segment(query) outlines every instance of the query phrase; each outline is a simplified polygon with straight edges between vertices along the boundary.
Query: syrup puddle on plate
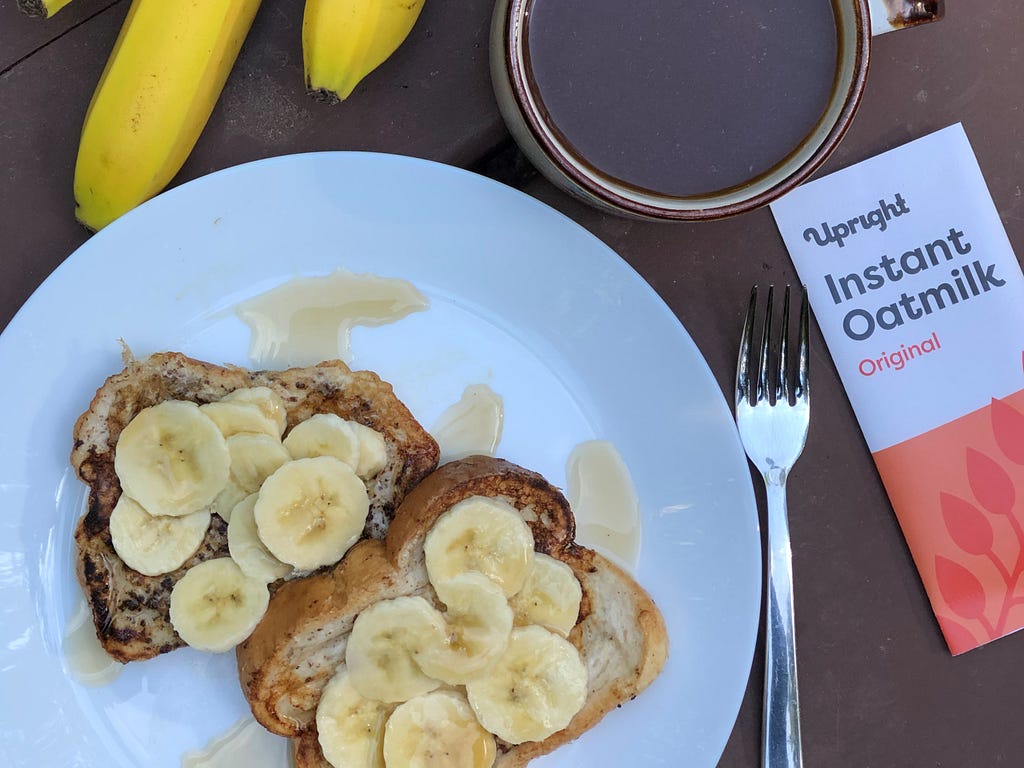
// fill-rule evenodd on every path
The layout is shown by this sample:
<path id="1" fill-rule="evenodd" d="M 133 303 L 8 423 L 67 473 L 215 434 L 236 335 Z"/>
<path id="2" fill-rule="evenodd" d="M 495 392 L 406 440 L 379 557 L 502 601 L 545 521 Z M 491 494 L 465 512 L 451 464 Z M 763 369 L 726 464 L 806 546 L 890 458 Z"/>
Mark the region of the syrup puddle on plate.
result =
<path id="1" fill-rule="evenodd" d="M 203 750 L 186 752 L 181 758 L 181 768 L 287 768 L 294 765 L 288 739 L 271 733 L 264 728 L 251 716 L 246 716 L 237 722 L 227 731 L 211 740 Z"/>
<path id="2" fill-rule="evenodd" d="M 96 635 L 91 613 L 83 598 L 78 602 L 75 612 L 68 623 L 63 642 L 63 650 L 69 672 L 76 681 L 85 686 L 98 687 L 109 684 L 119 676 L 124 666 L 109 656 L 103 648 Z"/>
<path id="3" fill-rule="evenodd" d="M 432 435 L 439 444 L 442 463 L 475 454 L 493 455 L 501 439 L 504 418 L 503 399 L 486 384 L 477 384 L 466 387 L 459 401 L 448 407 L 440 416 L 432 431 Z"/>
<path id="4" fill-rule="evenodd" d="M 430 304 L 416 287 L 404 280 L 367 274 L 357 274 L 341 269 L 324 276 L 295 278 L 267 292 L 240 303 L 235 312 L 252 329 L 249 356 L 257 367 L 272 369 L 311 365 L 328 359 L 340 359 L 347 362 L 351 360 L 350 335 L 354 325 L 377 326 L 396 321 L 413 312 L 425 310 Z"/>
<path id="5" fill-rule="evenodd" d="M 567 461 L 567 496 L 576 521 L 577 542 L 610 557 L 631 570 L 635 570 L 639 557 L 641 534 L 638 499 L 629 471 L 617 450 L 610 442 L 595 440 L 582 443 L 573 449 Z"/>

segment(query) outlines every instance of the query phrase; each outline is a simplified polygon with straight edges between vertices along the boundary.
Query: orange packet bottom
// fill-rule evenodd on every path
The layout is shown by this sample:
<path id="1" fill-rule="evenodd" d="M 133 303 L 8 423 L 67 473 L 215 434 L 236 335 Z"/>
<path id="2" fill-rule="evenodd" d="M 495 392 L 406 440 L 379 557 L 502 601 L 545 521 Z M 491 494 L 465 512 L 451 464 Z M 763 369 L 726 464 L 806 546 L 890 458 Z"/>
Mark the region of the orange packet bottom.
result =
<path id="1" fill-rule="evenodd" d="M 951 653 L 958 655 L 1024 627 L 1024 389 L 1001 399 L 993 398 L 990 404 L 920 435 L 874 453 L 873 456 Z"/>

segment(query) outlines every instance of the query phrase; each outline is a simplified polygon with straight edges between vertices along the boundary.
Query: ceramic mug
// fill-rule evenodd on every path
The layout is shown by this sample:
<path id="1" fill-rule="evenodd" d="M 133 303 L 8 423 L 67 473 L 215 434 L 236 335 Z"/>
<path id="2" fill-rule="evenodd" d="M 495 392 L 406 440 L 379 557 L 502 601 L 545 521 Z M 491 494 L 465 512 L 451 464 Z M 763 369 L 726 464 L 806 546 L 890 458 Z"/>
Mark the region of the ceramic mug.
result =
<path id="1" fill-rule="evenodd" d="M 664 82 L 644 118 L 630 122 L 600 89 L 616 73 L 602 68 L 607 57 L 610 66 L 642 70 L 638 82 L 660 65 L 660 60 L 643 56 L 674 56 L 675 36 L 658 28 L 658 0 L 610 4 L 603 23 L 590 2 L 558 0 L 497 0 L 491 31 L 491 73 L 498 104 L 514 139 L 537 169 L 554 183 L 595 206 L 617 214 L 659 220 L 709 220 L 737 214 L 768 204 L 808 178 L 838 145 L 856 113 L 868 75 L 873 12 L 875 32 L 941 17 L 941 3 L 891 0 L 833 0 L 828 17 L 828 0 L 788 0 L 748 5 L 739 0 L 718 19 L 704 18 L 702 30 L 726 42 L 753 30 L 753 38 L 735 41 L 735 50 L 755 39 L 757 31 L 776 21 L 790 31 L 804 24 L 802 4 L 834 24 L 835 39 L 820 47 L 825 67 L 801 67 L 808 33 L 802 38 L 771 40 L 779 66 L 771 87 L 780 93 L 773 125 L 784 128 L 790 113 L 788 82 L 808 75 L 807 92 L 817 88 L 818 101 L 803 106 L 805 124 L 790 125 L 759 157 L 757 145 L 770 143 L 757 122 L 772 106 L 775 92 L 752 85 L 758 52 L 742 49 L 749 59 L 735 80 L 719 71 L 699 73 L 720 90 L 713 93 L 694 82 Z M 688 124 L 686 114 L 701 118 L 705 108 L 721 89 L 724 82 L 741 85 L 720 111 L 730 113 L 726 123 Z M 630 39 L 621 40 L 621 29 L 594 29 L 598 23 L 610 27 L 615 14 L 645 13 Z M 717 131 L 748 132 L 751 156 L 744 155 L 743 139 L 715 142 Z M 662 2 L 660 8 L 680 27 L 680 3 Z M 721 11 L 721 4 L 690 2 L 689 13 Z M 727 64 L 738 59 L 718 42 L 711 52 Z M 880 24 L 881 13 L 868 5 L 901 5 Z M 677 41 L 682 54 L 688 44 L 711 46 L 708 37 Z M 746 123 L 744 99 L 760 104 Z M 695 67 L 693 56 L 678 68 L 692 75 Z M 604 104 L 589 115 L 578 108 L 583 104 Z M 619 91 L 626 111 L 633 91 Z M 672 155 L 646 154 L 657 144 Z M 653 38 L 662 38 L 662 51 L 651 52 Z M 752 17 L 753 13 L 772 13 L 784 9 L 776 16 Z M 706 178 L 685 179 L 698 169 Z M 735 24 L 743 15 L 746 26 Z"/>

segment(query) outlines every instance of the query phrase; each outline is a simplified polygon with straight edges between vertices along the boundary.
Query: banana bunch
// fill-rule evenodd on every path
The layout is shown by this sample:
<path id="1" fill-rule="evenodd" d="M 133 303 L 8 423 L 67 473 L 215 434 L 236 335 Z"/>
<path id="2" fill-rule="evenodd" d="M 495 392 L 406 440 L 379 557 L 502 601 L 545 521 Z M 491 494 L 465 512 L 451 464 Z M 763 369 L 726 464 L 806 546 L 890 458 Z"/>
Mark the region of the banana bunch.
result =
<path id="1" fill-rule="evenodd" d="M 114 549 L 128 567 L 150 577 L 177 571 L 195 555 L 207 536 L 212 513 L 226 519 L 229 556 L 192 565 L 171 590 L 171 623 L 184 641 L 197 649 L 218 652 L 231 649 L 250 634 L 267 609 L 269 583 L 337 562 L 362 534 L 369 505 L 366 482 L 384 468 L 387 448 L 381 433 L 334 415 L 313 417 L 296 425 L 282 442 L 288 418 L 281 398 L 267 386 L 235 390 L 219 400 L 202 405 L 173 399 L 142 410 L 123 428 L 115 448 L 115 469 L 123 491 L 110 516 L 110 532 Z"/>
<path id="2" fill-rule="evenodd" d="M 345 100 L 362 79 L 388 59 L 407 37 L 421 12 L 424 0 L 306 0 L 302 34 L 304 65 L 307 89 L 316 97 L 330 101 Z"/>
<path id="3" fill-rule="evenodd" d="M 171 0 L 133 0 L 86 113 L 74 175 L 75 216 L 94 232 L 161 191 L 179 171 L 206 125 L 260 5 L 260 0 L 205 0 L 188 3 Z M 423 0 L 307 0 L 304 13 L 302 39 L 306 88 L 314 97 L 334 101 L 346 99 L 358 83 L 394 53 L 408 35 L 422 10 Z M 31 16 L 50 17 L 71 0 L 18 0 L 19 8 Z"/>
<path id="4" fill-rule="evenodd" d="M 440 516 L 425 538 L 424 551 L 428 578 L 444 612 L 420 594 L 379 601 L 357 615 L 347 643 L 345 662 L 326 687 L 315 717 L 323 756 L 333 765 L 361 768 L 441 764 L 458 768 L 489 768 L 496 758 L 496 737 L 512 744 L 542 740 L 566 726 L 585 703 L 589 676 L 577 650 L 566 638 L 577 622 L 582 596 L 580 584 L 569 566 L 534 550 L 533 534 L 519 513 L 507 503 L 484 497 L 472 497 L 455 505 Z"/>

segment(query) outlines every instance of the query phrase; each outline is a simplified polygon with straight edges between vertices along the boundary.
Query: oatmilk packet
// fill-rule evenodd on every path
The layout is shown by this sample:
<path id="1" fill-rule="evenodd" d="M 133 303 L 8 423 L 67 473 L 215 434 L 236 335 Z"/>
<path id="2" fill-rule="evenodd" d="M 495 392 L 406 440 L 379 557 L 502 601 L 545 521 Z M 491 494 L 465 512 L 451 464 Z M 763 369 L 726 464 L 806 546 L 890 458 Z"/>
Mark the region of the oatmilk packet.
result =
<path id="1" fill-rule="evenodd" d="M 956 655 L 1024 627 L 1024 278 L 962 126 L 957 124 L 801 187 L 770 206 L 797 269 L 891 501 L 950 650 Z"/>

